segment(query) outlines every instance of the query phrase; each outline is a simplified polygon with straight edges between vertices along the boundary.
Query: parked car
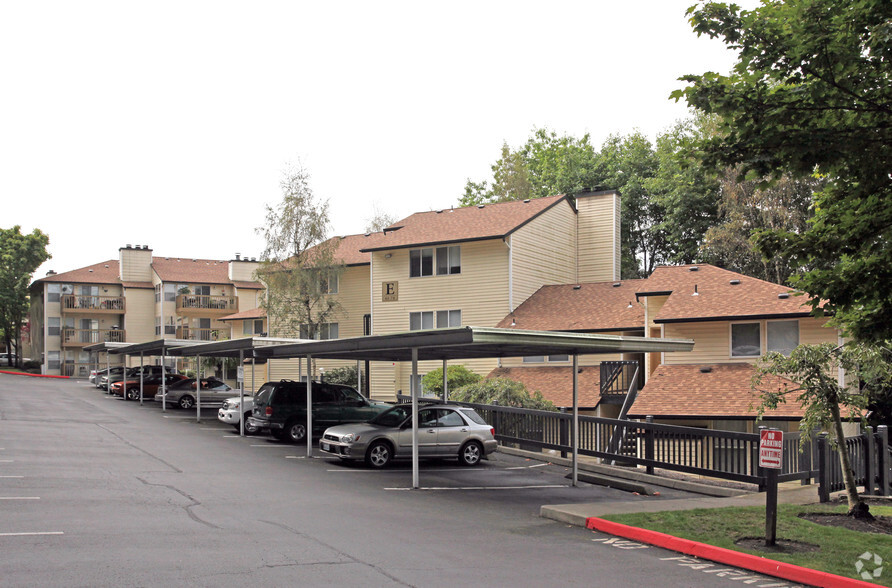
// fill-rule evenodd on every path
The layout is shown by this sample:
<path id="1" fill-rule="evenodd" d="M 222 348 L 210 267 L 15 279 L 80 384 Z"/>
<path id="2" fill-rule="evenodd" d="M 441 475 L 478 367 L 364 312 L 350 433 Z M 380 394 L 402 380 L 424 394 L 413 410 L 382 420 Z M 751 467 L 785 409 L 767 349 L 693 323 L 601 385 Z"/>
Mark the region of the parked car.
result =
<path id="1" fill-rule="evenodd" d="M 105 374 L 100 377 L 100 387 L 110 392 L 110 385 L 126 379 L 139 379 L 141 372 L 145 377 L 155 374 L 159 375 L 163 372 L 169 374 L 173 374 L 177 373 L 175 369 L 165 368 L 159 365 L 145 365 L 128 368 L 117 367 L 111 368 L 110 374 Z"/>
<path id="2" fill-rule="evenodd" d="M 166 403 L 185 409 L 193 408 L 196 401 L 196 387 L 194 378 L 186 378 L 175 383 L 166 389 Z M 218 404 L 230 396 L 232 388 L 222 381 L 213 377 L 201 379 L 201 404 Z M 155 402 L 165 402 L 165 395 L 159 390 L 154 397 Z"/>
<path id="3" fill-rule="evenodd" d="M 96 387 L 108 391 L 109 389 L 109 380 L 118 380 L 123 379 L 123 375 L 125 372 L 125 368 L 121 366 L 115 366 L 117 367 L 108 368 L 101 370 L 101 374 L 97 377 Z"/>
<path id="4" fill-rule="evenodd" d="M 0 366 L 15 366 L 17 362 L 18 357 L 16 353 L 0 353 Z M 31 361 L 30 358 L 22 358 L 22 365 L 25 362 Z"/>
<path id="5" fill-rule="evenodd" d="M 110 393 L 117 396 L 121 396 L 126 400 L 138 400 L 140 396 L 140 382 L 138 374 L 135 378 L 130 376 L 125 380 L 118 381 L 111 384 Z M 152 398 L 161 388 L 162 384 L 162 375 L 158 373 L 147 375 L 143 377 L 143 399 Z M 169 387 L 178 382 L 187 379 L 185 375 L 173 373 L 165 373 L 163 379 L 166 380 L 166 386 Z"/>
<path id="6" fill-rule="evenodd" d="M 344 460 L 363 460 L 372 468 L 383 468 L 393 460 L 412 458 L 412 429 L 411 404 L 400 404 L 364 423 L 335 426 L 326 430 L 320 442 L 320 450 Z M 497 447 L 493 429 L 472 408 L 453 405 L 427 405 L 419 408 L 418 445 L 419 456 L 423 458 L 457 458 L 462 465 L 471 466 L 477 465 L 483 457 L 495 451 Z"/>
<path id="7" fill-rule="evenodd" d="M 237 432 L 240 430 L 240 415 L 244 413 L 244 429 L 246 435 L 253 435 L 259 433 L 260 429 L 250 423 L 249 421 L 254 405 L 254 397 L 251 395 L 244 395 L 244 407 L 240 410 L 241 398 L 237 396 L 224 400 L 222 406 L 218 412 L 218 420 L 226 424 L 233 425 Z"/>
<path id="8" fill-rule="evenodd" d="M 268 382 L 263 385 L 254 397 L 254 407 L 250 420 L 252 426 L 269 432 L 274 437 L 281 440 L 287 439 L 295 443 L 303 441 L 307 435 L 306 425 L 307 387 L 306 383 L 287 380 L 276 382 Z M 313 407 L 313 434 L 318 435 L 331 426 L 344 423 L 364 422 L 393 406 L 388 403 L 366 399 L 354 389 L 348 386 L 314 382 L 312 387 Z"/>

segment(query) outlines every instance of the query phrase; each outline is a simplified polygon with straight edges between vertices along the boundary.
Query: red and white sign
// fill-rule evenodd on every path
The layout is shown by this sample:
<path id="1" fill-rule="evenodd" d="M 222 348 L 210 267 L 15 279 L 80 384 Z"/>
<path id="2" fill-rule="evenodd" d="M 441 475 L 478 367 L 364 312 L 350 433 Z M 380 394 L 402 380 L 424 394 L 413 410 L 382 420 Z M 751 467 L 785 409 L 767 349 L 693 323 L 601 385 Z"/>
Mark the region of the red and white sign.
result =
<path id="1" fill-rule="evenodd" d="M 783 432 L 778 430 L 768 430 L 764 429 L 760 431 L 759 458 L 759 466 L 763 468 L 778 469 L 782 469 L 783 445 Z"/>

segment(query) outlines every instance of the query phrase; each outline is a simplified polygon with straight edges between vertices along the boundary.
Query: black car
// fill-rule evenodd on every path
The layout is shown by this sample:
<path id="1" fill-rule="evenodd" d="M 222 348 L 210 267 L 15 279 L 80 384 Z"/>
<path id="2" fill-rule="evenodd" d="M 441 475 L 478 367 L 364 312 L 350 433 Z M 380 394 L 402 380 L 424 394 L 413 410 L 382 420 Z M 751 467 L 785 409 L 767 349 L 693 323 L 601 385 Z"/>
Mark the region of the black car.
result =
<path id="1" fill-rule="evenodd" d="M 261 430 L 268 430 L 272 436 L 278 439 L 299 442 L 306 438 L 306 413 L 307 383 L 288 380 L 265 383 L 255 395 L 253 412 L 249 419 L 252 425 Z M 318 436 L 326 429 L 337 424 L 363 422 L 392 407 L 392 404 L 366 399 L 354 389 L 348 386 L 313 382 L 312 388 L 313 406 L 313 434 Z"/>

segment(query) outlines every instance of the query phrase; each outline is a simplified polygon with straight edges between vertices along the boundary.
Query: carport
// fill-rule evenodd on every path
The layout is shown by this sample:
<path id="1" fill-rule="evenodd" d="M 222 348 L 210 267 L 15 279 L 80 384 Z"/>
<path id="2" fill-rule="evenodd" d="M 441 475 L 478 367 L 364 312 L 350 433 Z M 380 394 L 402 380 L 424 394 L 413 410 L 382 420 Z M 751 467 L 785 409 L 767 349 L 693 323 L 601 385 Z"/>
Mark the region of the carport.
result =
<path id="1" fill-rule="evenodd" d="M 197 367 L 197 380 L 200 381 L 200 356 L 238 358 L 239 365 L 237 378 L 239 389 L 240 406 L 244 406 L 244 378 L 243 369 L 245 359 L 251 358 L 251 389 L 255 388 L 254 375 L 254 362 L 257 357 L 256 350 L 273 346 L 299 343 L 303 341 L 299 339 L 260 337 L 249 337 L 222 341 L 195 344 L 170 348 L 167 353 L 172 356 L 189 357 L 195 357 Z M 201 394 L 199 385 L 196 390 L 196 419 L 200 423 Z M 240 435 L 244 437 L 244 413 L 240 411 L 239 427 Z"/>
<path id="2" fill-rule="evenodd" d="M 111 369 L 110 358 L 112 350 L 120 349 L 129 346 L 130 344 L 122 342 L 102 342 L 85 346 L 83 350 L 89 353 L 91 359 L 90 364 L 93 364 L 92 359 L 94 352 L 96 355 L 96 362 L 97 370 L 99 369 L 100 363 L 99 355 L 104 352 L 106 353 L 106 369 Z"/>
<path id="3" fill-rule="evenodd" d="M 191 340 L 169 339 L 161 339 L 153 341 L 126 345 L 112 349 L 109 353 L 127 356 L 140 355 L 140 368 L 143 368 L 144 356 L 160 356 L 162 369 L 162 393 L 165 394 L 162 404 L 162 409 L 166 411 L 166 376 L 165 359 L 170 354 L 170 350 L 174 348 L 194 345 L 198 343 Z M 141 369 L 140 380 L 140 405 L 143 405 L 143 375 Z"/>
<path id="4" fill-rule="evenodd" d="M 271 359 L 306 358 L 309 375 L 312 358 L 396 362 L 412 362 L 411 388 L 413 429 L 412 434 L 412 488 L 419 488 L 418 432 L 417 425 L 418 402 L 417 379 L 419 361 L 442 360 L 444 367 L 444 380 L 446 362 L 452 360 L 565 354 L 572 356 L 573 407 L 572 452 L 572 485 L 578 484 L 578 355 L 691 351 L 695 342 L 691 340 L 665 339 L 608 335 L 470 327 L 436 329 L 395 334 L 306 342 L 255 348 L 256 356 Z M 307 389 L 307 455 L 312 458 L 312 381 L 308 376 Z"/>

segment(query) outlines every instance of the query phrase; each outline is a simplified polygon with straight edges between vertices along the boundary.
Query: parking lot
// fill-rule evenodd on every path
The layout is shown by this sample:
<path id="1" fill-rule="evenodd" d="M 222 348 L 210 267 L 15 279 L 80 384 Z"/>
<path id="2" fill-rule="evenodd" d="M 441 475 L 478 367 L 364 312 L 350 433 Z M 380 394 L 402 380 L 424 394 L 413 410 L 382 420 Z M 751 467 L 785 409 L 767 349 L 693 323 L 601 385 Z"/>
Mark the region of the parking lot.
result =
<path id="1" fill-rule="evenodd" d="M 681 494 L 667 490 L 658 497 L 645 497 L 596 486 L 570 487 L 565 467 L 497 452 L 476 468 L 459 467 L 454 461 L 421 462 L 421 490 L 411 490 L 411 465 L 401 462 L 380 471 L 327 458 L 307 458 L 306 447 L 261 437 L 239 437 L 233 428 L 216 421 L 216 408 L 203 408 L 201 422 L 196 422 L 195 411 L 163 410 L 156 402 L 136 403 L 113 398 L 83 382 L 0 375 L 0 551 L 0 583 L 4 586 L 192 586 L 318 584 L 431 586 L 471 584 L 515 586 L 554 583 L 610 586 L 659 580 L 664 585 L 714 586 L 715 580 L 667 559 L 673 555 L 655 548 L 619 549 L 603 536 L 538 517 L 540 505 L 623 500 L 667 500 Z"/>

